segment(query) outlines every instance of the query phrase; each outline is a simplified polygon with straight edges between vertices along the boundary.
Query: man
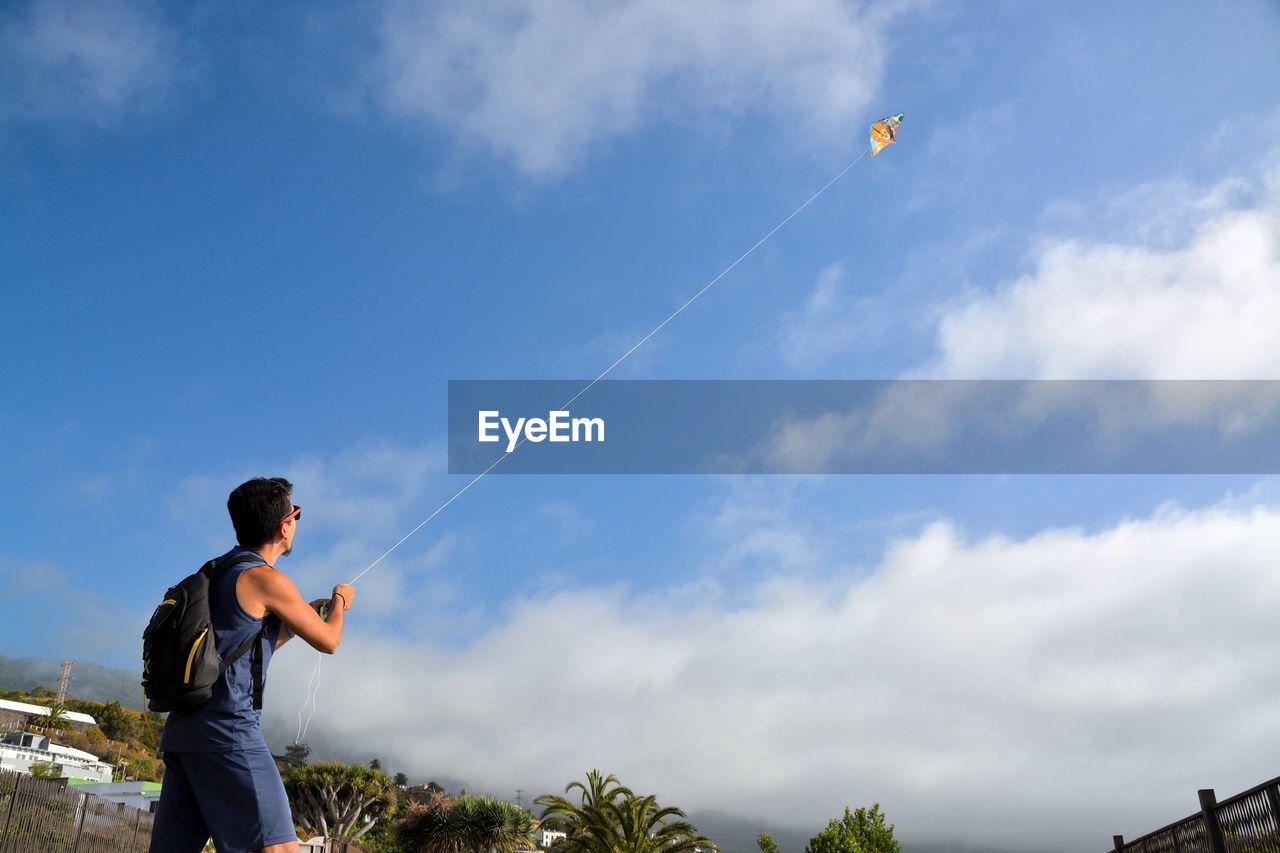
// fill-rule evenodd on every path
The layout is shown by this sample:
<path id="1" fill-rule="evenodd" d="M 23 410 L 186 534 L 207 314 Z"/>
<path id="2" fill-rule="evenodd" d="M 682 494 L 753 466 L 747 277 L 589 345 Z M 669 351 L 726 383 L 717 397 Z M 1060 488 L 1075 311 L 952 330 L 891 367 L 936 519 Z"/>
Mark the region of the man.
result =
<path id="1" fill-rule="evenodd" d="M 295 853 L 298 849 L 292 814 L 279 772 L 261 734 L 260 711 L 254 708 L 255 683 L 259 692 L 272 654 L 296 634 L 321 653 L 334 654 L 342 636 L 344 613 L 354 601 L 354 588 L 344 583 L 334 587 L 331 600 L 306 603 L 289 577 L 275 568 L 276 560 L 290 553 L 302 510 L 291 502 L 292 484 L 279 477 L 251 479 L 231 492 L 227 505 L 239 545 L 220 558 L 210 588 L 210 609 L 219 655 L 223 658 L 261 632 L 255 654 L 244 654 L 222 673 L 208 702 L 169 715 L 160 744 L 166 767 L 150 848 L 153 853 L 198 853 L 211 836 L 220 853 Z M 253 660 L 257 656 L 262 674 L 255 680 Z M 328 604 L 328 617 L 321 619 L 320 608 Z"/>

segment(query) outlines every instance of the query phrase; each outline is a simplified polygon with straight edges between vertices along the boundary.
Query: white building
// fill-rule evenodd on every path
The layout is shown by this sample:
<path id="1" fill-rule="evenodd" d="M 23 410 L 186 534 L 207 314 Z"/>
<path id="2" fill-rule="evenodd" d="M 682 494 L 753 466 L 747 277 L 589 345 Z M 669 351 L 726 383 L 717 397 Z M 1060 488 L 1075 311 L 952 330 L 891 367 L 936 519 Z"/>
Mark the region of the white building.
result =
<path id="1" fill-rule="evenodd" d="M 538 846 L 544 850 L 548 849 L 557 842 L 566 839 L 566 832 L 539 828 L 535 834 L 535 838 Z"/>
<path id="2" fill-rule="evenodd" d="M 113 767 L 90 753 L 52 743 L 47 736 L 29 733 L 15 732 L 4 737 L 0 742 L 0 769 L 30 774 L 32 766 L 38 764 L 48 765 L 59 777 L 71 779 L 84 779 L 95 782 L 111 782 Z"/>
<path id="3" fill-rule="evenodd" d="M 48 707 L 0 699 L 0 731 L 22 731 L 30 723 L 39 726 L 39 717 L 49 717 L 53 711 Z M 65 710 L 64 715 L 74 728 L 81 731 L 96 725 L 96 721 L 91 715 Z"/>

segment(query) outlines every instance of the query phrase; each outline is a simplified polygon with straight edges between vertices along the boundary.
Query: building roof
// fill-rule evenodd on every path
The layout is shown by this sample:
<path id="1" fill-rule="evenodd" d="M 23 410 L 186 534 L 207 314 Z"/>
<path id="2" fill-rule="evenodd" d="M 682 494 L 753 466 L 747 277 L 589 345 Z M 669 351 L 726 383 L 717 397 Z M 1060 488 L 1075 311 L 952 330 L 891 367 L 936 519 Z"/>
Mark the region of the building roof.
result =
<path id="1" fill-rule="evenodd" d="M 0 699 L 0 710 L 10 710 L 29 715 L 47 716 L 51 714 L 51 709 L 47 707 L 8 700 Z M 66 718 L 71 721 L 89 725 L 96 725 L 96 721 L 91 715 L 72 711 L 64 711 Z"/>
<path id="2" fill-rule="evenodd" d="M 87 780 L 68 780 L 68 784 L 88 789 L 87 793 L 100 794 L 121 794 L 159 792 L 162 788 L 161 783 L 146 781 L 137 781 L 106 783 Z"/>

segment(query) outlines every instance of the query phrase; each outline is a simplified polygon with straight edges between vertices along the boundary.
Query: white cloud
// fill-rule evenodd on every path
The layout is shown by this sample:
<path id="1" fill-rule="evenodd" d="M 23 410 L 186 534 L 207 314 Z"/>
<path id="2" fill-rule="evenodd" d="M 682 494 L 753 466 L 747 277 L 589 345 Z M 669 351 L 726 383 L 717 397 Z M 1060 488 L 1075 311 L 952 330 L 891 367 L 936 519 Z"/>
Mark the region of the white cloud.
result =
<path id="1" fill-rule="evenodd" d="M 1280 508 L 1235 501 L 1195 512 L 1169 508 L 1095 532 L 1055 528 L 1019 541 L 997 536 L 973 541 L 945 522 L 893 543 L 873 571 L 842 564 L 840 541 L 822 542 L 830 570 L 822 578 L 796 579 L 779 550 L 776 572 L 728 602 L 706 585 L 636 596 L 596 589 L 565 591 L 515 604 L 502 622 L 462 649 L 410 644 L 353 632 L 326 668 L 323 690 L 311 740 L 352 751 L 368 731 L 378 731 L 376 749 L 410 774 L 450 776 L 498 792 L 555 790 L 593 766 L 619 773 L 626 782 L 685 808 L 716 809 L 817 829 L 845 804 L 881 801 L 906 838 L 948 837 L 1027 848 L 1079 849 L 1117 832 L 1136 835 L 1190 811 L 1196 787 L 1240 790 L 1274 773 L 1255 745 L 1280 738 L 1280 715 L 1272 701 L 1280 585 L 1273 558 L 1280 543 Z M 268 713 L 273 731 L 292 734 L 312 655 L 282 655 L 274 669 Z"/>
<path id="2" fill-rule="evenodd" d="M 784 317 L 777 336 L 780 353 L 785 363 L 796 368 L 809 368 L 829 362 L 836 356 L 849 351 L 856 342 L 865 345 L 877 339 L 884 319 L 880 306 L 872 299 L 855 297 L 848 294 L 845 285 L 846 274 L 843 264 L 837 262 L 829 265 L 820 272 L 810 295 L 803 308 Z"/>
<path id="3" fill-rule="evenodd" d="M 1280 193 L 1249 194 L 1265 181 L 1229 181 L 1196 194 L 1180 181 L 1138 188 L 1097 209 L 1097 216 L 1129 239 L 1049 238 L 1036 249 L 1032 272 L 988 291 L 971 293 L 942 308 L 937 327 L 937 357 L 916 374 L 944 378 L 1037 378 L 1280 379 L 1280 340 L 1273 331 L 1280 310 Z"/>
<path id="4" fill-rule="evenodd" d="M 0 14 L 0 115 L 21 119 L 64 119 L 108 123 L 136 110 L 153 107 L 167 95 L 177 73 L 178 40 L 175 32 L 149 3 L 120 0 L 36 0 L 19 12 Z"/>
<path id="5" fill-rule="evenodd" d="M 883 27 L 905 4 L 852 4 L 831 0 L 798 0 L 783 6 L 763 0 L 682 3 L 671 0 L 649 0 L 602 4 L 586 2 L 538 3 L 504 0 L 457 5 L 390 0 L 384 4 L 371 80 L 378 102 L 393 117 L 423 121 L 484 147 L 532 177 L 553 177 L 570 169 L 599 142 L 632 133 L 650 121 L 672 119 L 697 126 L 700 116 L 724 117 L 754 112 L 776 115 L 793 124 L 788 137 L 843 133 L 866 117 L 861 114 L 879 82 L 885 59 Z"/>
<path id="6" fill-rule="evenodd" d="M 937 354 L 905 375 L 914 379 L 1280 379 L 1280 338 L 1274 334 L 1275 318 L 1280 316 L 1280 170 L 1274 163 L 1243 178 L 1231 178 L 1203 189 L 1177 178 L 1049 206 L 1043 219 L 1071 237 L 1042 237 L 1033 243 L 1031 271 L 1009 282 L 968 284 L 958 297 L 938 298 L 920 314 L 931 321 Z M 1145 442 L 1169 437 L 1168 429 L 1202 424 L 1228 440 L 1245 439 L 1270 426 L 1280 405 L 1275 389 L 1210 383 L 1125 389 L 1026 386 L 1024 400 L 993 398 L 990 410 L 980 405 L 988 391 L 970 386 L 939 386 L 932 396 L 908 386 L 889 388 L 870 406 L 781 423 L 761 453 L 770 470 L 824 471 L 853 460 L 910 463 L 971 449 L 953 442 L 967 429 L 993 436 L 1054 423 L 1061 415 L 1088 416 L 1099 453 L 1134 460 Z M 882 311 L 874 298 L 845 296 L 840 263 L 823 271 L 806 306 L 785 319 L 779 337 L 782 359 L 798 366 L 829 363 L 869 340 L 868 315 Z"/>
<path id="7" fill-rule="evenodd" d="M 1272 318 L 1280 315 L 1280 154 L 1277 150 L 1256 167 L 1204 187 L 1175 177 L 1053 202 L 1045 207 L 1035 233 L 1019 237 L 1006 227 L 979 232 L 964 241 L 928 245 L 904 262 L 905 274 L 889 294 L 848 294 L 841 262 L 824 269 L 807 303 L 786 318 L 778 339 L 781 359 L 800 368 L 828 364 L 871 344 L 890 325 L 900 337 L 920 331 L 933 340 L 934 355 L 902 372 L 908 378 L 1147 379 L 1280 379 L 1280 340 L 1272 332 Z M 1029 271 L 1017 277 L 995 277 L 984 266 L 1019 243 Z"/>

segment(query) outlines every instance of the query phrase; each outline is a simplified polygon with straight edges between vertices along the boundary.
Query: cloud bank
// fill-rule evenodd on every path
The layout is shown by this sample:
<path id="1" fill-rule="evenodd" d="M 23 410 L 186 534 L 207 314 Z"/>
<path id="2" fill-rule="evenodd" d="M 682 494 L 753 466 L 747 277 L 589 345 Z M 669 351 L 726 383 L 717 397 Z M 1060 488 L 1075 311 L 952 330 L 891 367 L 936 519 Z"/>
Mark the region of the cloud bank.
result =
<path id="1" fill-rule="evenodd" d="M 943 520 L 892 543 L 876 566 L 848 565 L 840 536 L 811 537 L 804 521 L 746 506 L 721 511 L 710 534 L 722 538 L 735 517 L 746 525 L 735 539 L 803 540 L 805 549 L 771 549 L 771 567 L 754 582 L 652 590 L 579 588 L 518 599 L 471 643 L 449 647 L 422 637 L 416 624 L 352 632 L 337 656 L 326 660 L 312 742 L 359 758 L 366 747 L 415 776 L 453 778 L 495 793 L 555 790 L 595 766 L 688 809 L 715 809 L 816 829 L 848 803 L 882 802 L 908 838 L 958 838 L 1023 848 L 1070 848 L 1158 826 L 1190 809 L 1196 787 L 1240 790 L 1274 772 L 1256 746 L 1280 736 L 1274 665 L 1280 642 L 1273 626 L 1280 593 L 1273 557 L 1280 545 L 1280 507 L 1254 499 L 1189 511 L 1171 507 L 1099 530 L 1049 529 L 1030 537 L 973 539 Z M 268 709 L 270 731 L 291 741 L 314 655 L 304 650 L 274 663 Z"/>
<path id="2" fill-rule="evenodd" d="M 178 71 L 178 40 L 176 32 L 149 3 L 120 0 L 36 0 L 17 12 L 0 14 L 0 117 L 28 120 L 69 120 L 108 124 L 157 105 L 168 95 Z"/>
<path id="3" fill-rule="evenodd" d="M 390 0 L 383 7 L 370 76 L 374 98 L 391 117 L 422 122 L 487 149 L 529 177 L 550 178 L 569 171 L 600 142 L 628 135 L 655 119 L 694 124 L 690 119 L 760 113 L 781 117 L 793 125 L 792 133 L 840 133 L 857 123 L 881 77 L 886 52 L 881 40 L 886 24 L 904 4 L 852 4 L 829 0 L 802 0 L 782 6 L 762 0 L 680 3 L 669 0 L 599 4 L 580 0 L 551 4 L 503 0 L 457 5 Z"/>
<path id="4" fill-rule="evenodd" d="M 1280 193 L 1273 192 L 1251 200 L 1234 180 L 1196 193 L 1177 181 L 1140 188 L 1115 201 L 1102 216 L 1131 235 L 1129 239 L 1048 238 L 1034 250 L 1032 271 L 990 291 L 968 295 L 942 308 L 937 326 L 935 359 L 916 374 L 937 378 L 1058 378 L 1237 379 L 1280 378 L 1280 344 L 1274 332 L 1274 320 L 1280 313 Z"/>

